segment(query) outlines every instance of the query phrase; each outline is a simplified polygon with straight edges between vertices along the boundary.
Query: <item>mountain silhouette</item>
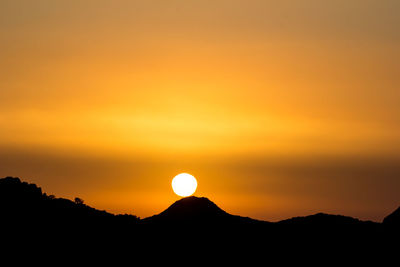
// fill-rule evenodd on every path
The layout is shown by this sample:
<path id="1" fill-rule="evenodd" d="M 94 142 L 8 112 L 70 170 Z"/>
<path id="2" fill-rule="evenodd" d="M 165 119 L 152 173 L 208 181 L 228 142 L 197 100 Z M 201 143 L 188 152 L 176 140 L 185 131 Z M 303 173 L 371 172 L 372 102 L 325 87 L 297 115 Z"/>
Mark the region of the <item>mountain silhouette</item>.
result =
<path id="1" fill-rule="evenodd" d="M 21 182 L 20 178 L 7 177 L 0 180 L 0 214 L 2 219 L 2 223 L 25 225 L 34 225 L 43 227 L 60 226 L 70 228 L 96 225 L 116 223 L 135 223 L 139 221 L 138 217 L 131 215 L 116 215 L 87 206 L 83 202 L 79 197 L 73 201 L 62 198 L 57 198 L 54 196 L 43 193 L 41 188 L 34 184 L 30 184 L 26 182 Z"/>
<path id="2" fill-rule="evenodd" d="M 366 225 L 376 227 L 376 225 L 387 225 L 400 228 L 400 207 L 385 218 L 382 224 L 376 222 L 364 221 L 347 216 L 318 213 L 314 215 L 292 218 L 273 223 L 235 215 L 231 215 L 219 207 L 213 202 L 205 197 L 199 197 L 193 196 L 182 198 L 174 203 L 161 213 L 144 219 L 141 219 L 134 215 L 117 215 L 101 210 L 96 209 L 84 204 L 82 200 L 77 197 L 74 201 L 49 195 L 43 193 L 41 188 L 34 184 L 23 182 L 18 178 L 10 177 L 0 178 L 0 210 L 3 221 L 21 221 L 27 219 L 57 222 L 73 222 L 79 220 L 81 224 L 87 221 L 106 222 L 126 222 L 130 225 L 163 224 L 195 223 L 208 224 L 242 224 L 270 226 L 272 225 L 287 226 L 333 227 Z"/>
<path id="3" fill-rule="evenodd" d="M 77 197 L 74 201 L 45 194 L 38 185 L 22 182 L 19 178 L 7 177 L 0 179 L 0 226 L 4 238 L 9 232 L 12 236 L 11 240 L 29 240 L 33 246 L 52 240 L 59 245 L 84 243 L 95 247 L 99 245 L 108 247 L 112 244 L 122 244 L 129 243 L 129 247 L 141 248 L 150 247 L 154 250 L 164 251 L 168 248 L 186 249 L 181 245 L 187 240 L 196 240 L 196 244 L 191 244 L 187 249 L 196 247 L 196 251 L 201 250 L 218 251 L 222 248 L 233 253 L 253 253 L 257 251 L 261 256 L 266 251 L 273 251 L 283 247 L 287 250 L 296 251 L 307 248 L 317 250 L 321 247 L 335 249 L 340 248 L 343 252 L 355 249 L 365 251 L 383 244 L 387 245 L 392 242 L 382 242 L 383 238 L 393 238 L 400 227 L 399 220 L 400 208 L 385 218 L 383 223 L 365 221 L 345 216 L 320 213 L 308 216 L 292 218 L 277 222 L 267 222 L 230 214 L 219 207 L 208 198 L 191 196 L 178 200 L 161 213 L 147 218 L 141 219 L 133 215 L 117 215 L 90 207 Z"/>
<path id="4" fill-rule="evenodd" d="M 346 225 L 350 226 L 352 225 L 367 224 L 374 225 L 378 223 L 370 221 L 362 221 L 358 219 L 347 216 L 339 215 L 334 215 L 322 213 L 316 213 L 318 214 L 301 217 L 296 217 L 278 222 L 278 224 L 283 225 L 287 225 L 310 226 L 341 226 Z"/>
<path id="5" fill-rule="evenodd" d="M 177 201 L 161 213 L 144 219 L 143 221 L 147 223 L 186 224 L 244 224 L 267 223 L 267 222 L 260 221 L 246 217 L 243 217 L 229 214 L 220 208 L 214 203 L 207 198 L 191 196 L 189 197 L 183 198 Z"/>

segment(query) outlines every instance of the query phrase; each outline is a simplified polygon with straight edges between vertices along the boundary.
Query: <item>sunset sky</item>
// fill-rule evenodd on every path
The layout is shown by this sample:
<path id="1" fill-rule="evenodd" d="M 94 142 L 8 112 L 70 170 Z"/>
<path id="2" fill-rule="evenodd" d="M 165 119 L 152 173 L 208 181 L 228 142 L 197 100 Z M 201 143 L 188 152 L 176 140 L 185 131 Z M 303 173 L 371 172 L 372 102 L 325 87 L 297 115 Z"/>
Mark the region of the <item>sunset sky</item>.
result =
<path id="1" fill-rule="evenodd" d="M 131 213 L 143 218 L 162 211 L 179 198 L 171 190 L 171 180 L 177 173 L 186 172 L 197 177 L 198 187 L 195 195 L 207 197 L 229 213 L 272 221 L 319 212 L 333 213 L 380 221 L 400 204 L 400 1 L 396 0 L 195 0 L 36 0 L 0 0 L 0 177 L 13 176 L 38 184 L 47 193 L 66 198 L 80 197 L 90 206 L 116 213 Z"/>

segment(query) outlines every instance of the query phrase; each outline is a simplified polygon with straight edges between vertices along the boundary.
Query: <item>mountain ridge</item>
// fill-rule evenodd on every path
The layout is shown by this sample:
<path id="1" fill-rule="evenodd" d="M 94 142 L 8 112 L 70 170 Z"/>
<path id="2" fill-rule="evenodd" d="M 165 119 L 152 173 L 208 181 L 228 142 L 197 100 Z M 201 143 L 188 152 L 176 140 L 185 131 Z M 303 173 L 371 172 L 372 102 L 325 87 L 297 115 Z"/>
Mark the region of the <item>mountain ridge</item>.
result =
<path id="1" fill-rule="evenodd" d="M 201 224 L 236 224 L 294 226 L 329 226 L 352 225 L 389 225 L 392 227 L 400 227 L 400 207 L 385 218 L 382 223 L 369 221 L 364 221 L 348 216 L 319 213 L 311 215 L 295 217 L 275 222 L 269 222 L 241 216 L 229 214 L 206 197 L 200 197 L 192 196 L 180 199 L 175 202 L 162 212 L 158 214 L 142 219 L 134 215 L 122 214 L 117 215 L 104 211 L 96 209 L 86 205 L 82 202 L 59 198 L 43 193 L 41 188 L 34 184 L 23 182 L 18 178 L 12 177 L 0 178 L 0 212 L 7 217 L 39 218 L 63 220 L 70 222 L 79 220 L 83 221 L 88 220 L 90 221 L 99 220 L 116 223 L 124 222 L 131 225 L 144 224 L 177 224 L 181 223 L 186 224 L 194 223 Z"/>
<path id="2" fill-rule="evenodd" d="M 63 198 L 58 198 L 53 195 L 48 195 L 42 192 L 42 189 L 35 184 L 23 182 L 18 178 L 14 177 L 6 177 L 0 179 L 0 213 L 4 223 L 8 222 L 13 223 L 24 224 L 28 222 L 41 225 L 52 224 L 65 224 L 65 225 L 77 223 L 81 225 L 85 224 L 89 225 L 93 223 L 108 223 L 111 221 L 118 221 L 122 223 L 128 222 L 136 222 L 140 219 L 133 215 L 120 214 L 116 215 L 103 210 L 99 210 L 84 204 L 80 198 L 75 198 L 75 201 Z"/>

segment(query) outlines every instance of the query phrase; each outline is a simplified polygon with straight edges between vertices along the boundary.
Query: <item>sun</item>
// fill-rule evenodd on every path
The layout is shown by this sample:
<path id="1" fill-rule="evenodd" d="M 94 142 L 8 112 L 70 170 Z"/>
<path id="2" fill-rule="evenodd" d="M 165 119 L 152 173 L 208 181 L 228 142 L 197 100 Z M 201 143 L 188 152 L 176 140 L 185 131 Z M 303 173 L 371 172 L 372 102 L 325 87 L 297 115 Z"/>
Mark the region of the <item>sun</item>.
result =
<path id="1" fill-rule="evenodd" d="M 178 196 L 185 197 L 192 195 L 196 190 L 197 186 L 197 181 L 195 177 L 187 173 L 182 173 L 175 176 L 172 181 L 172 186 L 173 190 Z"/>

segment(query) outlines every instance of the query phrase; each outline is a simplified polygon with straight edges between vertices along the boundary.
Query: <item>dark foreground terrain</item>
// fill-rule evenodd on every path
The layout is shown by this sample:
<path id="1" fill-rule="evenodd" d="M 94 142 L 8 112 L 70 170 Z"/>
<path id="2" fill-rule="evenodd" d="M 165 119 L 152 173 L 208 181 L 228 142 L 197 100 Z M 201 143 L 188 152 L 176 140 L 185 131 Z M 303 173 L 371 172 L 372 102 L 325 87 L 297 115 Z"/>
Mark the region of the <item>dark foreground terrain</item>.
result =
<path id="1" fill-rule="evenodd" d="M 60 252 L 71 251 L 77 253 L 84 251 L 105 251 L 104 256 L 115 250 L 119 252 L 128 251 L 126 255 L 133 255 L 137 257 L 150 254 L 148 261 L 160 260 L 161 255 L 168 252 L 184 256 L 192 255 L 199 259 L 217 257 L 233 261 L 237 258 L 260 259 L 279 257 L 282 262 L 291 261 L 297 257 L 304 257 L 311 261 L 323 256 L 331 260 L 352 257 L 358 261 L 378 257 L 389 257 L 399 249 L 400 208 L 385 218 L 382 223 L 360 220 L 350 217 L 320 213 L 314 215 L 293 218 L 274 223 L 228 214 L 207 198 L 190 197 L 184 198 L 174 203 L 167 209 L 161 213 L 145 219 L 141 219 L 133 215 L 116 215 L 87 206 L 78 198 L 73 201 L 48 195 L 35 185 L 23 182 L 18 178 L 7 177 L 0 179 L 0 221 L 3 245 L 21 250 L 49 252 L 53 251 Z"/>

